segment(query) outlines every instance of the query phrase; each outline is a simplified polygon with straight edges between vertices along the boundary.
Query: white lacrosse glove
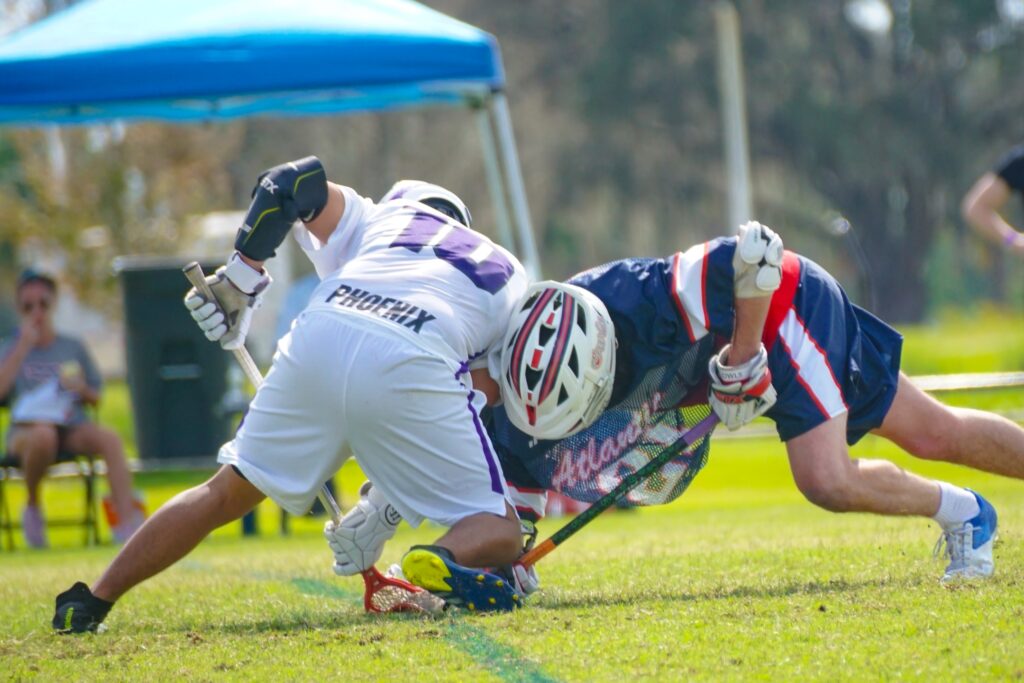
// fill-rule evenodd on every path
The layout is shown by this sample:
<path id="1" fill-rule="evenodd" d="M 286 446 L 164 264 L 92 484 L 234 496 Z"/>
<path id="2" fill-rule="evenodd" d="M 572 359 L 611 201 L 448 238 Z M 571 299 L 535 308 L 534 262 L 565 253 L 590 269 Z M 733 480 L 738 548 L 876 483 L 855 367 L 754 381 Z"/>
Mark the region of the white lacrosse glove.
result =
<path id="1" fill-rule="evenodd" d="M 360 488 L 360 501 L 336 525 L 332 519 L 325 524 L 324 535 L 335 557 L 333 569 L 336 574 L 343 576 L 355 575 L 371 567 L 379 560 L 386 542 L 393 537 L 402 516 L 368 480 Z"/>
<path id="2" fill-rule="evenodd" d="M 734 295 L 738 298 L 749 298 L 769 296 L 780 286 L 782 277 L 781 269 L 784 248 L 781 238 L 771 229 L 755 221 L 750 221 L 739 227 L 737 247 L 733 258 L 734 280 Z"/>
<path id="3" fill-rule="evenodd" d="M 224 349 L 231 350 L 242 348 L 250 325 L 253 313 L 262 303 L 263 296 L 273 281 L 266 271 L 258 272 L 248 265 L 235 253 L 225 266 L 218 268 L 214 274 L 206 277 L 206 282 L 217 301 L 209 301 L 193 287 L 187 292 L 184 301 L 193 318 L 209 340 L 218 341 Z"/>
<path id="4" fill-rule="evenodd" d="M 741 365 L 735 366 L 722 365 L 721 359 L 728 357 L 729 345 L 725 347 L 709 361 L 710 384 L 709 397 L 710 404 L 725 426 L 730 430 L 736 430 L 769 410 L 776 403 L 777 393 L 771 383 L 771 374 L 767 364 L 767 351 L 762 343 L 759 353 Z"/>

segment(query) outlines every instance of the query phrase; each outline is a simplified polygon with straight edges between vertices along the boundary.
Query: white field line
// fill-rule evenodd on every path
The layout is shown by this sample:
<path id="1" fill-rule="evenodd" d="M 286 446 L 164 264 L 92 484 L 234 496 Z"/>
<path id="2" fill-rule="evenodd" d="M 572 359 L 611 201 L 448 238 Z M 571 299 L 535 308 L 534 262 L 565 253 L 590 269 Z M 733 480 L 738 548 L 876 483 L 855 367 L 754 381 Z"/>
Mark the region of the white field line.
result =
<path id="1" fill-rule="evenodd" d="M 909 378 L 913 383 L 924 391 L 937 393 L 964 390 L 980 390 L 1024 386 L 1024 372 L 993 372 L 991 373 L 970 373 L 914 376 Z M 760 420 L 755 423 L 733 432 L 723 429 L 716 430 L 714 435 L 716 439 L 729 438 L 758 438 L 775 436 L 776 432 L 772 424 Z M 1024 408 L 1001 412 L 1004 417 L 1019 422 L 1024 421 Z"/>

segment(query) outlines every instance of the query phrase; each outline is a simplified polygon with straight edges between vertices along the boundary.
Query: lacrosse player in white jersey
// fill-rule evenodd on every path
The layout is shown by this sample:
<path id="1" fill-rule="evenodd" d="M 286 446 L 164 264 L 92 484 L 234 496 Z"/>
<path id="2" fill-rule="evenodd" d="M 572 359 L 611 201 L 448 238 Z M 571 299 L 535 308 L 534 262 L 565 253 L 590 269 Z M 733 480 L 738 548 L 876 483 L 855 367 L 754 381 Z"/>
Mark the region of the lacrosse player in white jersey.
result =
<path id="1" fill-rule="evenodd" d="M 379 204 L 360 196 L 353 189 L 328 182 L 320 160 L 309 157 L 270 168 L 260 178 L 230 260 L 207 280 L 218 302 L 210 302 L 191 289 L 185 303 L 208 337 L 230 350 L 242 346 L 253 312 L 272 280 L 263 266 L 298 221 L 293 233 L 323 278 L 310 303 L 278 345 L 273 364 L 234 439 L 222 447 L 217 458 L 225 466 L 207 482 L 178 495 L 157 511 L 126 545 L 91 590 L 81 581 L 58 597 L 53 628 L 67 632 L 95 631 L 117 599 L 132 587 L 182 558 L 214 529 L 241 517 L 267 496 L 292 514 L 306 514 L 323 484 L 343 465 L 342 447 L 348 443 L 373 486 L 364 486 L 359 503 L 338 526 L 329 521 L 325 532 L 336 555 L 335 572 L 353 575 L 376 562 L 400 515 L 415 526 L 425 519 L 450 528 L 433 546 L 414 547 L 402 560 L 408 579 L 457 605 L 473 602 L 481 610 L 514 608 L 522 595 L 507 581 L 476 568 L 509 565 L 522 551 L 519 523 L 508 496 L 499 463 L 480 419 L 480 410 L 499 393 L 487 370 L 489 356 L 498 352 L 512 311 L 528 285 L 523 267 L 512 255 L 469 227 L 469 214 L 459 197 L 438 187 L 414 182 L 398 183 Z"/>

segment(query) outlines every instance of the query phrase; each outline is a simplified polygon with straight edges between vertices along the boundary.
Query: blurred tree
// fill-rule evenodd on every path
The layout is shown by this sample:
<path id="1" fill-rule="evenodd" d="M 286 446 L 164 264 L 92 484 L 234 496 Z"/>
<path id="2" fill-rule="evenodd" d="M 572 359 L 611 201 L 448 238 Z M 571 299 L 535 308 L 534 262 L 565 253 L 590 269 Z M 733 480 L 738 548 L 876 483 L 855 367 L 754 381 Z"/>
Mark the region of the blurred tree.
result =
<path id="1" fill-rule="evenodd" d="M 737 0 L 743 30 L 756 216 L 780 229 L 791 247 L 825 264 L 866 304 L 873 290 L 881 313 L 894 320 L 918 319 L 936 302 L 969 303 L 986 292 L 1003 259 L 995 251 L 964 234 L 956 208 L 966 187 L 1011 143 L 1024 138 L 1024 35 L 1015 0 L 951 3 L 927 0 L 829 0 L 821 2 Z M 709 4 L 659 0 L 640 3 L 582 0 L 482 3 L 471 0 L 426 0 L 428 4 L 494 33 L 501 41 L 520 153 L 547 276 L 562 277 L 602 261 L 629 255 L 661 255 L 727 231 L 714 30 Z M 83 228 L 104 225 L 115 252 L 164 252 L 177 248 L 184 219 L 192 213 L 244 207 L 254 175 L 267 165 L 312 153 L 320 154 L 333 177 L 375 197 L 400 177 L 424 177 L 446 185 L 470 200 L 478 224 L 487 232 L 491 219 L 473 117 L 459 108 L 306 120 L 262 119 L 188 127 L 145 125 L 66 129 L 58 135 L 37 131 L 0 132 L 0 240 L 17 246 L 27 239 L 53 239 L 74 250 Z M 39 12 L 64 4 L 55 0 L 0 0 Z M 82 285 L 104 291 L 94 268 L 83 268 Z M 857 260 L 859 242 L 868 258 Z"/>
<path id="2" fill-rule="evenodd" d="M 994 161 L 996 150 L 1024 132 L 1020 113 L 1024 100 L 1019 64 L 1024 53 L 1021 37 L 997 49 L 982 38 L 1001 23 L 994 3 L 915 2 L 897 0 L 892 3 L 893 25 L 873 32 L 848 20 L 839 2 L 808 4 L 799 2 L 743 3 L 754 162 L 766 155 L 786 157 L 793 174 L 816 191 L 854 224 L 871 259 L 882 314 L 895 320 L 920 319 L 928 301 L 925 270 L 936 236 L 959 225 L 957 209 L 962 194 L 979 168 Z M 982 98 L 967 96 L 978 84 L 974 74 L 987 66 L 998 68 L 1004 77 Z"/>

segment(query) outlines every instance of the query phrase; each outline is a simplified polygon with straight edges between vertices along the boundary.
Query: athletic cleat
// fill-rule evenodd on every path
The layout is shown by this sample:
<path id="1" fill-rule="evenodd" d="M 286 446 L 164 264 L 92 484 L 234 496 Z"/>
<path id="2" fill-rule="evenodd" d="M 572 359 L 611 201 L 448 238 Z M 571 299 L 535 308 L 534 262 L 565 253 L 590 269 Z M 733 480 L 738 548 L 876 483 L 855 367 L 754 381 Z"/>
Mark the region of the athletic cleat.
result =
<path id="1" fill-rule="evenodd" d="M 976 492 L 971 491 L 978 501 L 980 513 L 960 526 L 944 530 L 935 547 L 934 553 L 937 557 L 945 547 L 945 553 L 950 561 L 941 580 L 942 584 L 957 580 L 966 580 L 991 576 L 994 570 L 993 553 L 993 544 L 996 537 L 997 523 L 997 514 L 994 507 Z"/>
<path id="2" fill-rule="evenodd" d="M 114 604 L 94 596 L 86 584 L 82 582 L 76 582 L 71 588 L 57 596 L 55 613 L 52 624 L 54 630 L 62 634 L 93 632 L 100 630 L 102 622 Z"/>
<path id="3" fill-rule="evenodd" d="M 402 559 L 402 571 L 408 581 L 429 591 L 452 605 L 463 607 L 471 611 L 487 612 L 492 611 L 510 611 L 521 605 L 520 597 L 513 588 L 499 577 L 491 573 L 465 567 L 456 563 L 447 549 L 437 546 L 413 546 Z"/>
<path id="4" fill-rule="evenodd" d="M 34 548 L 44 548 L 48 547 L 48 543 L 46 531 L 46 523 L 42 515 L 40 508 L 35 506 L 26 506 L 23 511 L 22 518 L 22 528 L 25 541 L 28 546 Z"/>

